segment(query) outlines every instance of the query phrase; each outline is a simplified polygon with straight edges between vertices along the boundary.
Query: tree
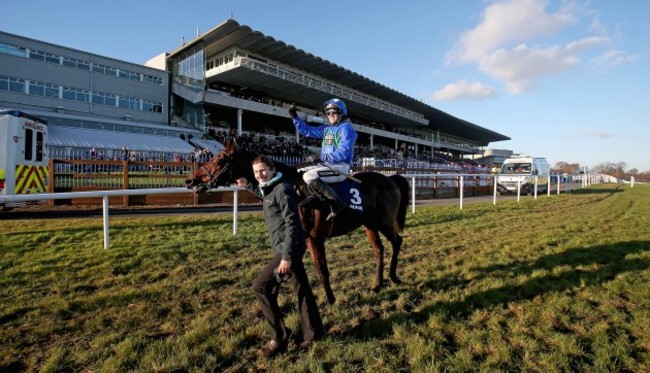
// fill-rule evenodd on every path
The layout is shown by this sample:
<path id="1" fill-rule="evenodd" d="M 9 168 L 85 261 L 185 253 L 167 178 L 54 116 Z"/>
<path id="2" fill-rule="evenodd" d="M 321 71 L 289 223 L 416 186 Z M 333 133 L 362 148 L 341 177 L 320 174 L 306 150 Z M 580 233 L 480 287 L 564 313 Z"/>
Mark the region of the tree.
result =
<path id="1" fill-rule="evenodd" d="M 566 162 L 562 161 L 556 163 L 554 169 L 556 172 L 568 174 L 577 174 L 578 172 L 581 168 L 579 164 L 580 163 L 576 163 L 570 164 Z"/>
<path id="2" fill-rule="evenodd" d="M 592 171 L 601 173 L 613 176 L 617 178 L 623 178 L 625 175 L 625 169 L 627 168 L 627 164 L 624 162 L 612 163 L 614 162 L 605 162 L 592 167 Z"/>

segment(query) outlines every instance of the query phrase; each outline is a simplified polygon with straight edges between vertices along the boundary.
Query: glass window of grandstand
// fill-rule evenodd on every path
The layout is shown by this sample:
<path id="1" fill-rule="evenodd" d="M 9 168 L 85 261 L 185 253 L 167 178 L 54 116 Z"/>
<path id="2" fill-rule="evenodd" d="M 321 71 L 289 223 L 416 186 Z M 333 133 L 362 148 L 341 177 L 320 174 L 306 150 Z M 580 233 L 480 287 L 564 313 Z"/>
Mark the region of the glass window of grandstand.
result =
<path id="1" fill-rule="evenodd" d="M 76 91 L 75 100 L 79 102 L 84 102 L 88 103 L 90 101 L 89 98 L 89 92 L 84 90 L 79 90 L 79 89 Z"/>
<path id="2" fill-rule="evenodd" d="M 7 54 L 19 57 L 26 57 L 26 50 L 23 48 L 7 44 L 0 43 L 0 53 L 1 53 Z"/>
<path id="3" fill-rule="evenodd" d="M 45 94 L 45 88 L 43 83 L 36 82 L 32 81 L 30 81 L 29 88 L 29 94 L 31 95 L 44 96 Z"/>
<path id="4" fill-rule="evenodd" d="M 155 77 L 147 75 L 142 75 L 142 81 L 147 83 L 159 85 L 162 85 L 163 83 L 162 79 L 160 78 Z"/>
<path id="5" fill-rule="evenodd" d="M 145 111 L 158 112 L 162 112 L 162 103 L 158 102 L 159 103 L 155 103 L 151 101 L 146 100 L 142 100 L 142 110 Z"/>
<path id="6" fill-rule="evenodd" d="M 59 98 L 59 87 L 56 85 L 46 83 L 44 84 L 45 90 L 45 95 L 46 97 Z"/>
<path id="7" fill-rule="evenodd" d="M 61 61 L 60 56 L 49 53 L 45 53 L 45 61 L 48 62 L 58 64 L 60 64 L 60 59 Z"/>
<path id="8" fill-rule="evenodd" d="M 24 154 L 25 160 L 32 160 L 33 156 L 33 130 L 28 128 L 26 129 L 25 130 L 25 141 Z"/>
<path id="9" fill-rule="evenodd" d="M 110 106 L 116 106 L 116 97 L 115 95 L 99 92 L 93 92 L 92 96 L 92 100 L 94 104 Z"/>
<path id="10" fill-rule="evenodd" d="M 67 87 L 63 87 L 62 98 L 68 100 L 88 103 L 90 100 L 90 96 L 89 91 L 82 90 L 80 89 Z"/>
<path id="11" fill-rule="evenodd" d="M 117 69 L 112 67 L 99 64 L 93 64 L 93 71 L 108 75 L 117 76 Z"/>
<path id="12" fill-rule="evenodd" d="M 119 107 L 124 108 L 138 110 L 140 110 L 140 99 L 128 97 L 119 97 Z"/>
<path id="13" fill-rule="evenodd" d="M 140 79 L 140 74 L 126 70 L 121 70 L 121 68 L 118 72 L 118 76 L 125 79 L 134 80 L 138 81 L 142 79 Z"/>
<path id="14" fill-rule="evenodd" d="M 40 51 L 34 50 L 30 50 L 29 54 L 29 58 L 36 60 L 43 61 L 45 61 L 45 53 Z"/>
<path id="15" fill-rule="evenodd" d="M 63 60 L 63 65 L 65 66 L 77 68 L 77 64 L 76 60 L 70 58 L 64 57 Z"/>
<path id="16" fill-rule="evenodd" d="M 13 78 L 9 77 L 9 91 L 19 93 L 25 93 L 25 80 L 18 78 Z"/>
<path id="17" fill-rule="evenodd" d="M 0 90 L 3 91 L 8 91 L 9 89 L 9 81 L 7 76 L 0 76 Z"/>
<path id="18" fill-rule="evenodd" d="M 182 84 L 199 89 L 204 89 L 205 68 L 206 66 L 204 59 L 203 43 L 200 43 L 186 53 L 175 58 L 172 63 L 172 72 L 174 80 Z"/>

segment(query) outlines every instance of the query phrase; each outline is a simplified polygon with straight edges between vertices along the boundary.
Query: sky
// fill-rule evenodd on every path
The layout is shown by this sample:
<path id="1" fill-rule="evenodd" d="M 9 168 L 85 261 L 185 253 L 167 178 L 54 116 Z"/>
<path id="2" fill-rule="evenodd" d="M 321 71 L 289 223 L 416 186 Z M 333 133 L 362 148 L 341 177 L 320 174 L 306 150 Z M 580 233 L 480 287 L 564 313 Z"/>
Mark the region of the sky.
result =
<path id="1" fill-rule="evenodd" d="M 416 0 L 399 2 L 382 0 L 337 2 L 278 0 L 274 1 L 220 0 L 153 1 L 4 0 L 0 14 L 0 30 L 125 61 L 144 64 L 148 59 L 176 48 L 230 18 L 257 31 L 292 45 L 469 122 L 507 136 L 512 140 L 490 143 L 489 148 L 511 150 L 518 153 L 547 158 L 552 166 L 561 161 L 591 167 L 607 162 L 627 164 L 626 170 L 650 171 L 650 21 L 650 1 L 644 0 Z"/>

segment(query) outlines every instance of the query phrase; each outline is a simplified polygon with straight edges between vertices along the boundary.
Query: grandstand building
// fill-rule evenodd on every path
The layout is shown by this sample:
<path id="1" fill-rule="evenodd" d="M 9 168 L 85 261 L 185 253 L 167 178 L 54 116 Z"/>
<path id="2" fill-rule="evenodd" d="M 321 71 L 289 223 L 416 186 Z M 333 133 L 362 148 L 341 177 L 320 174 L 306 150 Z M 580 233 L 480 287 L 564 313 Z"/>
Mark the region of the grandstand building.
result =
<path id="1" fill-rule="evenodd" d="M 169 153 L 191 153 L 196 148 L 180 137 L 186 138 L 190 134 L 200 138 L 201 132 L 195 129 L 169 127 L 169 75 L 166 71 L 127 62 L 11 34 L 0 31 L 0 108 L 17 109 L 46 119 L 50 128 L 48 143 L 50 155 L 54 157 L 69 157 L 82 156 L 94 148 L 108 157 L 118 153 L 124 148 L 150 158 Z"/>
<path id="2" fill-rule="evenodd" d="M 481 154 L 488 143 L 510 139 L 505 136 L 451 115 L 333 63 L 229 19 L 171 52 L 162 54 L 140 65 L 6 33 L 0 31 L 0 107 L 19 109 L 47 119 L 50 126 L 50 152 L 55 156 L 90 148 L 114 152 L 124 148 L 151 153 L 189 153 L 203 146 L 218 150 L 218 143 L 211 139 L 235 132 L 240 136 L 264 134 L 311 146 L 296 133 L 287 112 L 289 105 L 295 103 L 308 122 L 322 123 L 320 105 L 329 98 L 338 97 L 346 102 L 354 126 L 359 134 L 357 156 L 374 155 L 397 157 L 463 159 L 466 155 Z"/>

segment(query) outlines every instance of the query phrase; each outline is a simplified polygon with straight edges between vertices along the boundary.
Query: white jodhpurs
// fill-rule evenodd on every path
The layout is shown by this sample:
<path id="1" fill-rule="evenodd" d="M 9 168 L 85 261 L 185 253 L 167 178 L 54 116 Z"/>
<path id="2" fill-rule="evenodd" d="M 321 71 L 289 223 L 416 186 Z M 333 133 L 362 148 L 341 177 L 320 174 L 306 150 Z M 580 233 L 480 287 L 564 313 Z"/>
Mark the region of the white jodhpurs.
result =
<path id="1" fill-rule="evenodd" d="M 302 168 L 298 171 L 304 171 L 303 178 L 308 185 L 315 179 L 319 178 L 326 183 L 335 183 L 343 181 L 348 173 L 351 166 L 345 163 L 323 163 Z M 340 172 L 333 171 L 335 170 Z"/>

